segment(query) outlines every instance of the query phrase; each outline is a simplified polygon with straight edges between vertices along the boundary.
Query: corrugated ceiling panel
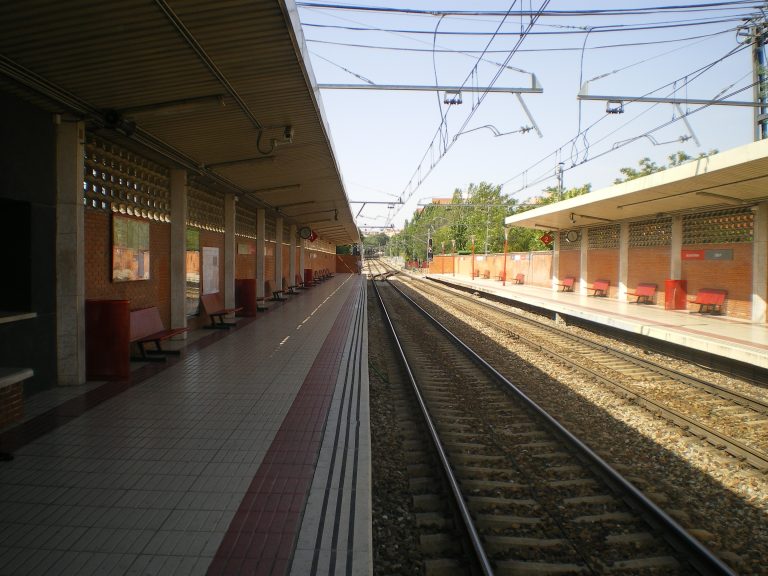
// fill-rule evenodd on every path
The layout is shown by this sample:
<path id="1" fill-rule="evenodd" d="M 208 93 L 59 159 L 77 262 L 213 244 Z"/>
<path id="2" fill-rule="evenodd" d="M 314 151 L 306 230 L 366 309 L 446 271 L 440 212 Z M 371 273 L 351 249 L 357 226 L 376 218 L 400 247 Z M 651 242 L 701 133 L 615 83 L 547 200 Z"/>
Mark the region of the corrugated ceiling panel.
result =
<path id="1" fill-rule="evenodd" d="M 292 125 L 295 132 L 294 142 L 275 149 L 275 161 L 258 167 L 239 165 L 219 172 L 243 191 L 301 182 L 298 198 L 326 198 L 345 209 L 339 212 L 347 220 L 341 224 L 351 233 L 345 243 L 357 237 L 329 143 L 296 54 L 279 3 L 273 0 L 180 0 L 166 3 L 193 38 L 190 43 L 163 10 L 164 0 L 127 0 L 112 2 L 29 0 L 15 4 L 0 21 L 0 54 L 72 94 L 93 108 L 119 110 L 203 96 L 223 95 L 227 106 L 162 116 L 144 112 L 129 116 L 142 130 L 186 155 L 198 166 L 260 156 L 255 144 L 258 130 L 249 113 L 264 127 Z M 223 85 L 196 50 L 200 49 L 230 86 Z M 273 135 L 266 129 L 261 148 L 266 150 Z M 227 89 L 233 90 L 248 109 L 244 111 Z"/>

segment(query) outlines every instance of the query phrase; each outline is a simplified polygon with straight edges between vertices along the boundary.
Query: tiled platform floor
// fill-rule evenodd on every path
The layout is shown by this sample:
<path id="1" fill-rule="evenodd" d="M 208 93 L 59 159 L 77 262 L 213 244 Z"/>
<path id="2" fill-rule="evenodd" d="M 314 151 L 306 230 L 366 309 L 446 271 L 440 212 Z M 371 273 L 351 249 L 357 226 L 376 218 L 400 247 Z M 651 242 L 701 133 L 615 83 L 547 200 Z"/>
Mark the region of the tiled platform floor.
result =
<path id="1" fill-rule="evenodd" d="M 598 298 L 582 294 L 561 292 L 538 286 L 507 283 L 504 287 L 499 280 L 479 279 L 471 280 L 468 276 L 435 274 L 430 276 L 437 280 L 466 288 L 470 287 L 524 303 L 583 319 L 704 351 L 768 369 L 768 326 L 722 316 L 679 310 L 665 310 L 663 305 L 645 305 L 608 298 Z"/>
<path id="2" fill-rule="evenodd" d="M 290 568 L 300 531 L 322 533 L 321 524 L 334 525 L 337 533 L 351 517 L 359 525 L 370 524 L 369 461 L 368 423 L 357 420 L 358 414 L 342 410 L 346 397 L 367 398 L 366 332 L 359 327 L 366 303 L 361 276 L 341 274 L 225 334 L 186 351 L 178 362 L 162 370 L 147 366 L 141 383 L 109 383 L 66 401 L 68 409 L 58 412 L 55 407 L 26 422 L 26 432 L 4 431 L 4 444 L 16 442 L 14 461 L 0 463 L 0 574 L 287 574 Z M 344 455 L 354 451 L 360 464 L 356 481 L 345 490 L 357 493 L 354 515 L 317 515 L 317 493 L 333 493 L 339 486 L 328 487 L 328 468 L 320 449 L 327 444 Z M 349 573 L 367 573 L 370 562 L 369 526 L 354 539 Z M 301 561 L 324 554 L 323 542 L 319 538 L 315 547 L 301 546 Z M 339 426 L 360 429 L 352 444 L 338 442 Z M 315 560 L 313 570 L 293 573 L 327 573 L 328 565 Z"/>

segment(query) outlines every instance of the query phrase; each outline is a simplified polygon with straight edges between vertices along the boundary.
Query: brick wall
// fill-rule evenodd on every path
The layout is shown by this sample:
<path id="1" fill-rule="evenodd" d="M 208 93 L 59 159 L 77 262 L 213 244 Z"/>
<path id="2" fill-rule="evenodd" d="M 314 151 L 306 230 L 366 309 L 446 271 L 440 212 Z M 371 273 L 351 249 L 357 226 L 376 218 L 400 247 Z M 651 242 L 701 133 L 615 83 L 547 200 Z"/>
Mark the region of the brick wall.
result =
<path id="1" fill-rule="evenodd" d="M 537 252 L 531 254 L 530 275 L 526 277 L 526 283 L 546 287 L 551 287 L 552 283 L 552 273 L 553 253 L 549 251 L 547 252 Z"/>
<path id="2" fill-rule="evenodd" d="M 170 225 L 166 223 L 150 222 L 150 280 L 122 282 L 112 282 L 111 255 L 111 214 L 105 211 L 86 208 L 84 221 L 85 255 L 85 299 L 129 299 L 131 309 L 153 306 L 158 307 L 165 326 L 170 326 Z"/>
<path id="3" fill-rule="evenodd" d="M 578 280 L 580 277 L 580 250 L 567 250 L 559 252 L 559 269 L 557 275 L 561 281 L 564 277 L 572 276 Z"/>
<path id="4" fill-rule="evenodd" d="M 23 383 L 19 382 L 14 384 L 0 388 L 0 429 L 4 427 L 20 421 L 23 416 Z"/>
<path id="5" fill-rule="evenodd" d="M 289 278 L 290 266 L 290 245 L 282 244 L 282 272 L 281 277 L 285 279 L 284 285 L 292 285 L 293 283 L 292 279 Z"/>
<path id="6" fill-rule="evenodd" d="M 619 260 L 619 253 L 618 249 L 592 249 L 587 252 L 587 280 L 590 285 L 596 280 L 601 279 L 609 280 L 610 284 L 608 295 L 610 297 L 616 297 L 618 290 Z"/>
<path id="7" fill-rule="evenodd" d="M 669 246 L 656 247 L 629 248 L 628 257 L 627 288 L 629 292 L 633 292 L 639 283 L 653 283 L 657 285 L 656 303 L 663 305 L 664 301 L 664 281 L 670 277 L 670 257 L 671 251 Z M 633 301 L 637 298 L 629 296 L 629 301 Z"/>
<path id="8" fill-rule="evenodd" d="M 247 278 L 251 279 L 256 277 L 256 251 L 255 240 L 244 238 L 237 236 L 236 241 L 237 251 L 235 259 L 235 278 Z M 239 245 L 247 245 L 249 254 L 240 254 Z"/>
<path id="9" fill-rule="evenodd" d="M 733 260 L 682 260 L 682 279 L 686 280 L 688 294 L 692 296 L 701 288 L 715 288 L 728 290 L 728 295 L 723 310 L 727 315 L 751 320 L 752 270 L 752 255 L 753 245 L 749 243 L 721 244 L 686 245 L 685 250 L 706 250 L 729 249 L 733 250 Z M 689 305 L 689 309 L 698 311 L 698 305 Z"/>

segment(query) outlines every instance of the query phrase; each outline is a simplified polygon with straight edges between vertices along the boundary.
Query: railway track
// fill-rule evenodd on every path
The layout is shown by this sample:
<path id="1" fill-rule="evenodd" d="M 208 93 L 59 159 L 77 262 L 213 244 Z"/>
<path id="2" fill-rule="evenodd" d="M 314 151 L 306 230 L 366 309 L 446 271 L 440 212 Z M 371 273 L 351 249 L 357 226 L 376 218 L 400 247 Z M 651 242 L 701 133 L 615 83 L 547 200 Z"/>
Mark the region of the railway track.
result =
<path id="1" fill-rule="evenodd" d="M 382 301 L 408 366 L 407 371 L 430 419 L 434 442 L 444 458 L 447 477 L 472 544 L 464 547 L 475 551 L 483 573 L 512 574 L 628 573 L 651 574 L 730 573 L 729 569 L 640 493 L 489 366 L 473 357 L 452 337 L 428 320 L 388 282 L 374 282 L 380 289 Z M 443 537 L 425 538 L 437 544 L 430 562 L 445 569 L 457 558 L 442 558 L 440 550 L 457 551 L 456 544 L 439 545 Z"/>
<path id="2" fill-rule="evenodd" d="M 485 325 L 491 330 L 515 339 L 540 352 L 556 359 L 563 364 L 579 370 L 625 397 L 674 423 L 694 435 L 763 472 L 768 471 L 768 404 L 764 401 L 710 382 L 686 375 L 660 364 L 596 342 L 553 325 L 511 312 L 509 308 L 468 295 L 419 281 L 418 291 L 433 302 L 440 302 L 457 312 L 475 317 L 481 314 Z"/>

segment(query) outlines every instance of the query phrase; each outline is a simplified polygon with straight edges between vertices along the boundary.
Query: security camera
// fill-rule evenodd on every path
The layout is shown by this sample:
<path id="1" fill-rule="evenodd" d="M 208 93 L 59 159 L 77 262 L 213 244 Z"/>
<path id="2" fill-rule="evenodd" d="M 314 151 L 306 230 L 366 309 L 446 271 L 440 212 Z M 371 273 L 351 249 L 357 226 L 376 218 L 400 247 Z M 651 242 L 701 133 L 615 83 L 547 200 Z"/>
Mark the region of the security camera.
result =
<path id="1" fill-rule="evenodd" d="M 284 134 L 283 132 L 284 140 L 285 140 L 292 143 L 294 134 L 294 130 L 292 126 L 286 126 L 284 129 Z"/>

